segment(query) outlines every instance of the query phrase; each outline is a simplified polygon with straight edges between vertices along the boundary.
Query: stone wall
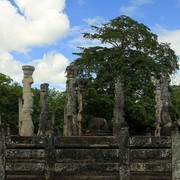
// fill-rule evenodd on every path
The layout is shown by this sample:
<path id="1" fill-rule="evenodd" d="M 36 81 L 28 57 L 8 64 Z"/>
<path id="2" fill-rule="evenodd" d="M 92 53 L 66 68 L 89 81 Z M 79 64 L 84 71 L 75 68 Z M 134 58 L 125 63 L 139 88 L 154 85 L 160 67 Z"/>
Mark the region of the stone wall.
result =
<path id="1" fill-rule="evenodd" d="M 136 136 L 138 137 L 133 136 L 135 137 L 130 137 L 129 146 L 130 171 L 131 176 L 131 180 L 171 180 L 172 178 L 172 166 L 171 161 L 172 157 L 171 142 L 171 137 L 158 137 L 160 138 L 154 137 L 146 137 Z"/>
<path id="2" fill-rule="evenodd" d="M 1 180 L 5 179 L 5 126 L 2 124 L 0 124 L 0 179 L 3 179 Z"/>
<path id="3" fill-rule="evenodd" d="M 180 160 L 179 152 L 180 146 L 180 137 L 179 133 L 173 134 L 172 137 L 159 137 L 137 136 L 129 137 L 127 128 L 122 128 L 118 136 L 73 136 L 69 137 L 61 136 L 54 136 L 52 132 L 48 132 L 45 136 L 29 136 L 25 137 L 19 136 L 12 136 L 5 134 L 5 125 L 0 125 L 0 180 L 26 180 L 54 180 L 58 179 L 67 180 L 85 180 L 89 179 L 94 180 L 152 180 L 178 180 L 180 172 L 179 168 Z"/>

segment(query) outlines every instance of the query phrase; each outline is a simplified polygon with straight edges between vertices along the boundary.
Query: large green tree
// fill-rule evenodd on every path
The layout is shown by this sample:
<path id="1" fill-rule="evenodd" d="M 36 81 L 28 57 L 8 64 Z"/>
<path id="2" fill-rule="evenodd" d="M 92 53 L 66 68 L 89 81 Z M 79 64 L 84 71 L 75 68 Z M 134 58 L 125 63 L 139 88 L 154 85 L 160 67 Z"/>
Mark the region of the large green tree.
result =
<path id="1" fill-rule="evenodd" d="M 61 133 L 63 132 L 64 118 L 64 108 L 66 104 L 67 100 L 66 97 L 66 93 L 64 92 L 59 91 L 55 89 L 50 89 L 49 92 L 48 100 L 49 112 L 50 117 L 48 118 L 52 118 L 52 116 L 54 116 L 54 120 L 56 131 L 59 131 L 57 132 Z"/>
<path id="2" fill-rule="evenodd" d="M 155 89 L 153 81 L 155 78 L 159 78 L 163 74 L 169 75 L 175 72 L 178 67 L 177 61 L 177 57 L 168 43 L 159 43 L 157 39 L 157 35 L 152 33 L 148 27 L 134 20 L 127 16 L 120 16 L 99 27 L 96 26 L 92 26 L 93 33 L 84 33 L 84 38 L 92 40 L 99 40 L 102 44 L 101 46 L 87 47 L 89 48 L 80 47 L 80 52 L 74 54 L 80 56 L 73 62 L 79 68 L 79 77 L 90 79 L 87 88 L 95 88 L 98 94 L 103 94 L 112 99 L 114 91 L 114 78 L 120 74 L 124 80 L 125 104 L 125 117 L 130 126 L 137 126 L 137 124 L 146 125 L 152 124 L 155 119 L 154 114 L 155 114 L 154 105 L 155 105 L 154 98 L 154 91 Z M 107 114 L 111 109 L 107 109 Z"/>
<path id="3" fill-rule="evenodd" d="M 12 130 L 15 132 L 17 131 L 18 119 L 18 98 L 22 96 L 22 88 L 18 83 L 14 82 L 13 81 L 10 77 L 0 73 L 0 114 L 2 122 L 5 123 L 9 124 Z"/>

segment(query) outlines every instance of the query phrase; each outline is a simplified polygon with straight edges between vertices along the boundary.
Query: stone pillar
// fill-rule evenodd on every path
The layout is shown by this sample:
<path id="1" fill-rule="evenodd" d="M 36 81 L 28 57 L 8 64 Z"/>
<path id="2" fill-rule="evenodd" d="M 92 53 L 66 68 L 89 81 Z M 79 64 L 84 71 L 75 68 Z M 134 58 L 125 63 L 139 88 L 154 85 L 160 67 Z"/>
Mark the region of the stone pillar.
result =
<path id="1" fill-rule="evenodd" d="M 130 180 L 130 173 L 129 156 L 129 131 L 128 127 L 122 127 L 119 132 L 118 137 L 117 135 L 117 139 L 119 143 L 119 172 L 120 180 Z"/>
<path id="2" fill-rule="evenodd" d="M 76 129 L 77 131 L 77 118 L 76 107 L 75 90 L 76 80 L 77 72 L 77 68 L 73 65 L 71 65 L 66 68 L 67 74 L 66 88 L 67 96 L 67 104 L 65 108 L 64 115 L 64 134 L 65 136 L 69 136 L 76 135 L 77 134 Z"/>
<path id="3" fill-rule="evenodd" d="M 40 87 L 41 90 L 40 95 L 40 102 L 41 110 L 39 122 L 39 127 L 37 136 L 38 135 L 45 135 L 46 130 L 47 130 L 48 114 L 48 105 L 47 100 L 48 92 L 48 88 L 49 84 L 47 83 L 43 83 L 45 84 L 41 84 Z"/>
<path id="4" fill-rule="evenodd" d="M 179 180 L 180 178 L 180 132 L 176 132 L 172 133 L 172 180 Z"/>
<path id="5" fill-rule="evenodd" d="M 172 120 L 170 114 L 169 110 L 171 105 L 172 105 L 169 89 L 169 86 L 170 80 L 169 76 L 162 76 L 160 79 L 156 80 L 156 85 L 155 96 L 156 106 L 155 104 L 156 112 L 155 116 L 156 118 L 156 123 L 155 136 L 157 137 L 161 135 L 171 135 Z"/>
<path id="6" fill-rule="evenodd" d="M 78 84 L 78 102 L 79 108 L 77 117 L 78 129 L 78 135 L 81 136 L 82 134 L 83 129 L 85 129 L 85 80 L 81 79 L 79 79 Z"/>
<path id="7" fill-rule="evenodd" d="M 121 76 L 119 76 L 115 78 L 115 84 L 114 97 L 115 95 L 114 99 L 114 103 L 113 116 L 113 133 L 114 135 L 118 134 L 121 128 L 121 127 L 126 126 L 127 126 L 127 123 L 125 122 L 124 115 L 124 97 L 123 84 L 123 80 Z"/>
<path id="8" fill-rule="evenodd" d="M 5 128 L 4 124 L 0 124 L 0 178 L 1 180 L 5 180 Z"/>
<path id="9" fill-rule="evenodd" d="M 32 76 L 33 72 L 35 68 L 33 66 L 25 65 L 22 67 L 24 75 L 23 82 L 23 103 L 21 113 L 21 120 L 20 135 L 23 136 L 32 136 L 34 133 L 34 126 L 33 124 L 31 115 L 33 111 L 32 106 L 33 108 L 33 93 L 31 91 L 31 84 L 34 82 Z"/>
<path id="10" fill-rule="evenodd" d="M 160 136 L 162 120 L 161 119 L 161 114 L 163 105 L 161 97 L 161 88 L 160 79 L 158 79 L 155 81 L 156 85 L 155 96 L 155 100 L 156 104 L 155 107 L 156 113 L 155 111 L 156 123 L 155 136 L 158 137 Z"/>
<path id="11" fill-rule="evenodd" d="M 45 134 L 45 140 L 46 144 L 45 149 L 45 155 L 46 159 L 45 168 L 45 180 L 54 180 L 55 178 L 55 149 L 54 138 L 54 134 L 52 130 L 48 130 Z"/>

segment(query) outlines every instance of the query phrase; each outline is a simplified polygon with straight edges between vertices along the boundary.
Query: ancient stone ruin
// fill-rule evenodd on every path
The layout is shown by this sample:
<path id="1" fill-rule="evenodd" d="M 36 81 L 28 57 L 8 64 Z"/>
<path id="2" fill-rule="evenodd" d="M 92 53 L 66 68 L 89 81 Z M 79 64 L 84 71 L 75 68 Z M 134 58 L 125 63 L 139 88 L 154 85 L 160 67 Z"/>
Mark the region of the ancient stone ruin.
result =
<path id="1" fill-rule="evenodd" d="M 45 84 L 41 84 L 40 87 L 41 91 L 40 96 L 40 102 L 41 110 L 39 122 L 39 127 L 37 136 L 38 135 L 45 135 L 45 134 L 47 130 L 48 116 L 48 105 L 47 100 L 48 92 L 48 88 L 49 84 L 47 83 L 43 83 Z"/>
<path id="2" fill-rule="evenodd" d="M 35 68 L 33 66 L 25 65 L 22 67 L 24 75 L 23 80 L 23 102 L 21 111 L 20 116 L 20 129 L 19 134 L 22 136 L 32 136 L 34 133 L 34 126 L 33 124 L 31 115 L 33 111 L 32 106 L 33 108 L 33 95 L 31 91 L 31 85 L 33 82 L 33 80 L 32 75 Z"/>
<path id="3" fill-rule="evenodd" d="M 67 136 L 76 135 L 77 133 L 77 120 L 76 103 L 75 92 L 76 84 L 77 68 L 73 65 L 71 65 L 66 68 L 67 74 L 66 88 L 67 96 L 67 104 L 65 108 L 64 117 L 64 135 Z"/>
<path id="4" fill-rule="evenodd" d="M 67 104 L 64 111 L 64 135 L 67 136 L 77 135 L 81 136 L 83 131 L 85 132 L 86 127 L 85 114 L 85 80 L 80 79 L 76 83 L 77 69 L 72 63 L 66 68 L 67 74 L 66 90 L 67 94 Z M 156 89 L 155 93 L 156 109 L 156 125 L 155 136 L 159 136 L 164 133 L 170 135 L 171 131 L 172 123 L 171 117 L 169 111 L 171 104 L 171 100 L 169 91 L 168 87 L 169 87 L 170 78 L 167 76 L 162 76 L 160 79 L 156 80 Z M 19 134 L 22 136 L 32 136 L 34 133 L 34 127 L 31 115 L 33 111 L 33 95 L 31 92 L 31 85 L 33 81 L 32 75 L 34 70 L 33 66 L 26 65 L 22 67 L 24 75 L 23 80 L 23 100 L 19 99 Z M 113 116 L 113 132 L 116 136 L 122 127 L 127 127 L 127 124 L 124 118 L 124 102 L 123 81 L 122 76 L 115 77 L 114 103 Z M 48 93 L 48 83 L 41 84 L 41 90 L 40 105 L 42 108 L 40 116 L 39 125 L 38 135 L 44 135 L 48 128 L 52 129 L 53 123 L 48 120 L 48 105 L 46 100 Z M 105 123 L 104 118 L 96 117 L 94 122 L 93 118 L 87 128 L 93 131 L 93 128 L 99 131 L 102 127 L 103 122 L 104 130 L 108 129 L 106 128 L 107 122 Z M 77 104 L 75 93 L 76 89 L 76 85 L 78 85 L 78 110 L 77 112 L 76 102 Z M 94 123 L 97 121 L 96 125 L 93 125 L 92 121 Z M 98 123 L 100 118 L 101 119 L 101 123 Z"/>
<path id="5" fill-rule="evenodd" d="M 162 76 L 160 79 L 156 80 L 156 87 L 155 96 L 156 106 L 155 104 L 156 112 L 156 125 L 155 136 L 159 136 L 164 133 L 169 133 L 170 136 L 170 134 L 172 125 L 172 121 L 171 117 L 170 112 L 169 110 L 172 104 L 169 89 L 170 77 L 168 76 Z"/>
<path id="6" fill-rule="evenodd" d="M 77 127 L 78 135 L 80 136 L 84 133 L 86 124 L 85 119 L 85 89 L 86 81 L 83 79 L 79 79 L 78 82 L 78 107 L 77 122 Z"/>
<path id="7" fill-rule="evenodd" d="M 115 83 L 114 98 L 114 102 L 113 117 L 113 121 L 114 125 L 113 130 L 114 136 L 115 134 L 117 135 L 121 128 L 121 127 L 126 126 L 127 126 L 127 125 L 124 118 L 124 97 L 123 84 L 123 80 L 121 76 L 119 76 L 115 78 Z"/>
<path id="8" fill-rule="evenodd" d="M 106 120 L 106 119 L 99 117 L 95 117 L 91 119 L 90 119 L 88 123 L 88 128 L 87 128 L 89 132 L 92 132 L 90 133 L 97 135 L 95 134 L 106 133 L 108 132 L 108 124 Z"/>
<path id="9" fill-rule="evenodd" d="M 161 136 L 130 136 L 128 127 L 124 117 L 124 103 L 123 80 L 119 75 L 115 80 L 115 91 L 113 117 L 114 125 L 113 130 L 113 134 L 99 136 L 90 134 L 82 133 L 83 125 L 85 118 L 84 98 L 85 94 L 85 89 L 82 81 L 79 82 L 78 89 L 79 106 L 77 111 L 75 94 L 76 88 L 76 79 L 77 69 L 73 65 L 67 66 L 67 104 L 65 110 L 65 124 L 64 135 L 60 135 L 54 134 L 53 130 L 52 121 L 48 119 L 48 106 L 47 102 L 48 90 L 48 83 L 41 84 L 40 104 L 41 108 L 38 135 L 34 135 L 32 119 L 31 115 L 33 102 L 33 96 L 31 92 L 31 85 L 33 82 L 32 75 L 35 67 L 30 66 L 23 66 L 24 75 L 23 82 L 23 99 L 20 103 L 20 135 L 11 135 L 8 129 L 8 125 L 0 123 L 0 180 L 55 180 L 71 180 L 69 179 L 78 180 L 147 180 L 179 180 L 180 174 L 179 161 L 180 163 L 180 121 L 178 121 L 170 135 L 160 133 Z M 168 78 L 164 77 L 157 82 L 156 97 L 156 112 L 157 122 L 160 122 L 161 128 L 169 128 L 172 124 L 169 113 L 168 108 L 171 104 L 170 97 L 168 91 Z M 102 128 L 108 130 L 108 126 L 105 119 L 95 117 L 89 125 L 92 130 L 101 130 Z"/>

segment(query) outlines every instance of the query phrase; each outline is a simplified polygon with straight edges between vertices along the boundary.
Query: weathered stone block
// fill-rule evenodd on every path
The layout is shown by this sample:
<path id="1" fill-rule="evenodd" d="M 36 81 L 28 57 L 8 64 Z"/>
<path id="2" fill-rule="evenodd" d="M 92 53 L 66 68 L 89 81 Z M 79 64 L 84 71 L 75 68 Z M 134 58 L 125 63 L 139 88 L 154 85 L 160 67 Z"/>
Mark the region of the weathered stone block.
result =
<path id="1" fill-rule="evenodd" d="M 91 136 L 77 137 L 79 136 L 73 137 L 75 136 L 71 137 L 56 136 L 54 140 L 55 141 L 54 143 L 56 148 L 62 148 L 66 147 L 67 148 L 89 148 L 87 147 L 94 148 L 113 148 L 117 148 L 119 147 L 119 143 L 115 137 L 111 136 Z"/>
<path id="2" fill-rule="evenodd" d="M 28 172 L 27 171 L 31 172 L 34 171 L 32 172 L 39 171 L 44 171 L 45 167 L 45 164 L 43 163 L 30 162 L 22 163 L 18 162 L 12 163 L 13 162 L 9 163 L 7 161 L 6 166 L 6 171 L 12 171 L 10 172 L 20 171 L 24 171 Z"/>
<path id="3" fill-rule="evenodd" d="M 180 133 L 173 133 L 172 138 L 172 180 L 179 180 L 180 176 Z"/>
<path id="4" fill-rule="evenodd" d="M 153 160 L 153 159 L 156 160 L 164 160 L 169 159 L 171 162 L 171 149 L 130 149 L 130 159 L 131 163 L 133 161 L 138 161 Z"/>
<path id="5" fill-rule="evenodd" d="M 84 172 L 100 172 L 98 173 L 105 172 L 118 172 L 119 170 L 119 163 L 90 163 L 82 162 L 80 163 L 56 163 L 55 166 L 55 171 L 58 172 L 79 172 L 77 173 Z"/>
<path id="6" fill-rule="evenodd" d="M 137 162 L 135 163 L 131 163 L 130 165 L 130 169 L 131 171 L 140 172 L 152 172 L 150 173 L 157 172 L 171 172 L 171 163 L 169 162 L 170 163 L 160 162 L 153 162 L 149 163 L 151 162 L 145 163 L 143 162 L 139 163 L 141 162 Z"/>
<path id="7" fill-rule="evenodd" d="M 43 149 L 7 149 L 5 155 L 6 155 L 6 159 L 9 160 L 14 160 L 16 159 L 18 161 L 22 160 L 27 161 L 28 159 L 35 160 L 37 163 L 39 159 L 40 160 L 43 160 L 45 157 L 45 150 Z"/>
<path id="8" fill-rule="evenodd" d="M 25 137 L 21 136 L 10 136 L 6 137 L 6 146 L 9 148 L 24 148 L 22 147 L 29 148 L 36 148 L 45 147 L 45 137 L 41 137 L 33 136 L 29 137 L 23 136 Z"/>
<path id="9" fill-rule="evenodd" d="M 144 147 L 152 147 L 150 148 L 154 147 L 154 148 L 156 147 L 161 148 L 165 147 L 166 148 L 171 148 L 171 137 L 167 136 L 161 137 L 154 137 L 150 136 L 152 137 L 144 136 L 132 136 L 131 138 L 130 136 L 129 142 L 130 148 L 139 147 L 143 148 Z"/>
<path id="10" fill-rule="evenodd" d="M 96 162 L 119 162 L 119 149 L 106 149 L 102 148 L 100 149 L 59 149 L 55 151 L 56 162 L 76 162 Z"/>

